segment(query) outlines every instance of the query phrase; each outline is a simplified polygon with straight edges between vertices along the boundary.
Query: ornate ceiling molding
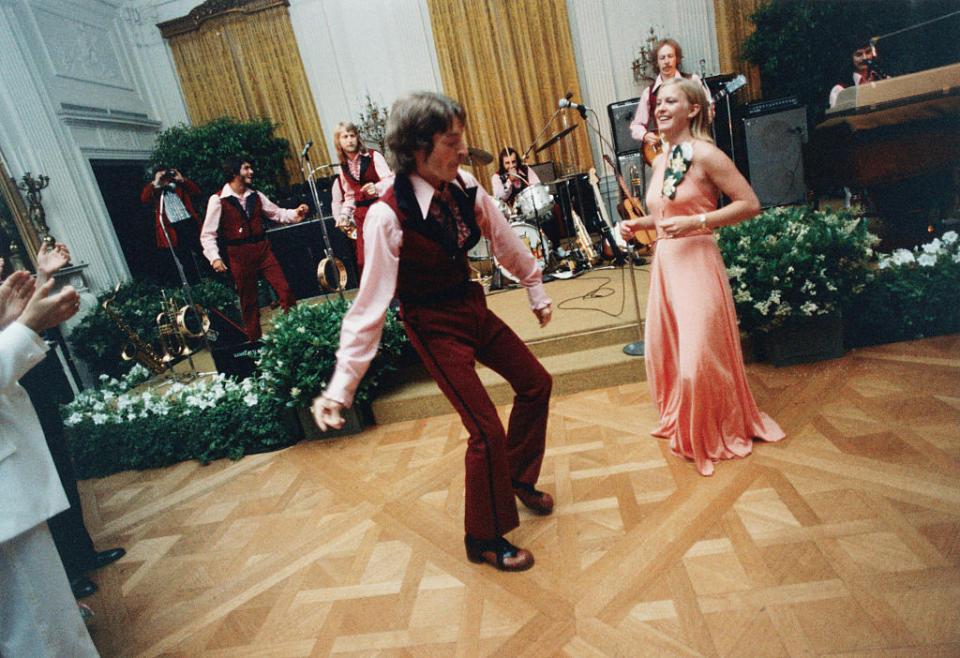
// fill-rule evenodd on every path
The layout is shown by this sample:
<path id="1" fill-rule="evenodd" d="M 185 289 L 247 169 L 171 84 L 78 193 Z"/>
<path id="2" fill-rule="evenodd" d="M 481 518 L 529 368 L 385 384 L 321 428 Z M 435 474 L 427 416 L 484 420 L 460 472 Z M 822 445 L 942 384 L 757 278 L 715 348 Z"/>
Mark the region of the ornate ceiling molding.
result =
<path id="1" fill-rule="evenodd" d="M 193 9 L 185 16 L 157 24 L 164 39 L 194 31 L 200 28 L 203 23 L 211 19 L 232 14 L 252 14 L 279 6 L 289 6 L 289 0 L 208 0 Z"/>

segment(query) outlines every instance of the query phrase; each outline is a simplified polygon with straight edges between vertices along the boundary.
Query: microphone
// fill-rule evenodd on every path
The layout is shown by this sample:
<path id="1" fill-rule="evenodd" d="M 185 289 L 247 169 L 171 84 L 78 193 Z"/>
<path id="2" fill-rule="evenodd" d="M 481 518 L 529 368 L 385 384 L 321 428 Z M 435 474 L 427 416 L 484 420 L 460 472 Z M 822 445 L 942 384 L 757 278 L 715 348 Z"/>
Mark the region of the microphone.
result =
<path id="1" fill-rule="evenodd" d="M 586 106 L 576 103 L 572 103 L 568 98 L 558 99 L 558 108 L 565 108 L 570 107 L 579 111 L 582 116 L 585 116 L 587 111 L 591 111 L 593 109 Z"/>
<path id="2" fill-rule="evenodd" d="M 306 157 L 308 152 L 312 145 L 312 140 L 308 140 L 302 151 L 300 155 L 301 159 Z"/>

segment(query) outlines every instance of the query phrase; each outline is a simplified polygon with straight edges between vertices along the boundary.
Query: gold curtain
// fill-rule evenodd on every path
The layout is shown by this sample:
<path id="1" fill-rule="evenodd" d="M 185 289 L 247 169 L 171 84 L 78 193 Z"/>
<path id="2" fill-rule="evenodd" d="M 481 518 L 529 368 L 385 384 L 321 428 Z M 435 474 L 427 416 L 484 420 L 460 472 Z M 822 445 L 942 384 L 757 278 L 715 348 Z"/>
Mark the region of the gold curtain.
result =
<path id="1" fill-rule="evenodd" d="M 724 72 L 743 72 L 748 81 L 746 89 L 749 100 L 763 98 L 759 68 L 742 60 L 742 45 L 755 28 L 749 18 L 765 0 L 714 0 L 717 37 L 719 49 L 720 70 Z"/>
<path id="2" fill-rule="evenodd" d="M 275 134 L 290 141 L 291 155 L 286 161 L 287 171 L 292 181 L 303 180 L 299 162 L 294 156 L 310 138 L 324 159 L 328 157 L 324 135 L 305 74 L 290 21 L 286 0 L 237 2 L 235 7 L 216 15 L 199 17 L 195 14 L 159 26 L 169 41 L 191 119 L 195 125 L 224 115 L 246 120 L 267 117 L 280 124 Z"/>
<path id="3" fill-rule="evenodd" d="M 503 147 L 512 146 L 522 154 L 557 109 L 557 100 L 567 92 L 572 92 L 576 101 L 582 101 L 565 0 L 427 0 L 445 94 L 458 100 L 466 109 L 468 118 L 466 136 L 469 145 L 487 150 L 496 156 Z M 569 135 L 541 153 L 531 151 L 527 164 L 554 160 L 560 175 L 584 171 L 593 166 L 586 126 L 579 126 Z M 582 122 L 574 110 L 562 110 L 539 139 L 538 146 L 567 125 Z M 486 186 L 497 166 L 496 159 L 493 164 L 472 170 Z"/>

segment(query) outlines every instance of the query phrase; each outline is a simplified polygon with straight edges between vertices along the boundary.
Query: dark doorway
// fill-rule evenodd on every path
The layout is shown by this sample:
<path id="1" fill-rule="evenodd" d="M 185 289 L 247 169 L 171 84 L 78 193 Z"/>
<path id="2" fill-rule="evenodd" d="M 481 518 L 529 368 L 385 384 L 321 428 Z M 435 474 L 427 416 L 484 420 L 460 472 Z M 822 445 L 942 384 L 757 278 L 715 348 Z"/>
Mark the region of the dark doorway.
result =
<path id="1" fill-rule="evenodd" d="M 146 161 L 114 160 L 98 160 L 91 159 L 90 163 L 113 226 L 133 279 L 171 283 L 180 281 L 169 251 L 158 249 L 155 234 L 155 225 L 152 207 L 140 202 L 140 193 L 149 180 Z"/>

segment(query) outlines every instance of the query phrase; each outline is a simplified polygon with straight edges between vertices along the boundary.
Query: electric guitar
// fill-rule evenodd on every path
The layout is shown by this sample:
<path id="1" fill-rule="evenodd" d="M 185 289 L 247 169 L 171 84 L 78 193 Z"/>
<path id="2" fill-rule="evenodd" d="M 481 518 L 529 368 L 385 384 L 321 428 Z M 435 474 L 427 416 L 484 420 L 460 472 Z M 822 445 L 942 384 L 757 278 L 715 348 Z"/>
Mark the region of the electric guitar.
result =
<path id="1" fill-rule="evenodd" d="M 588 178 L 594 194 L 599 213 L 609 235 L 620 251 L 626 249 L 626 243 L 615 229 L 613 224 L 610 219 L 598 185 L 599 179 L 595 168 L 591 167 L 588 172 Z M 602 240 L 602 249 L 604 257 L 608 259 L 619 257 L 619 254 L 614 253 L 614 249 L 609 241 Z"/>
<path id="2" fill-rule="evenodd" d="M 656 131 L 649 131 L 657 135 L 657 141 L 652 145 L 644 140 L 643 145 L 643 156 L 645 161 L 648 166 L 652 166 L 653 160 L 663 152 L 663 140 L 661 135 Z M 712 100 L 715 103 L 744 86 L 748 83 L 743 73 L 725 83 Z"/>
<path id="3" fill-rule="evenodd" d="M 618 208 L 624 220 L 635 219 L 646 216 L 639 200 L 632 195 L 627 184 L 608 155 L 604 154 L 603 158 L 615 173 L 619 185 L 624 197 L 624 201 Z M 643 245 L 653 245 L 657 240 L 655 229 L 643 229 L 634 232 L 634 238 Z"/>

